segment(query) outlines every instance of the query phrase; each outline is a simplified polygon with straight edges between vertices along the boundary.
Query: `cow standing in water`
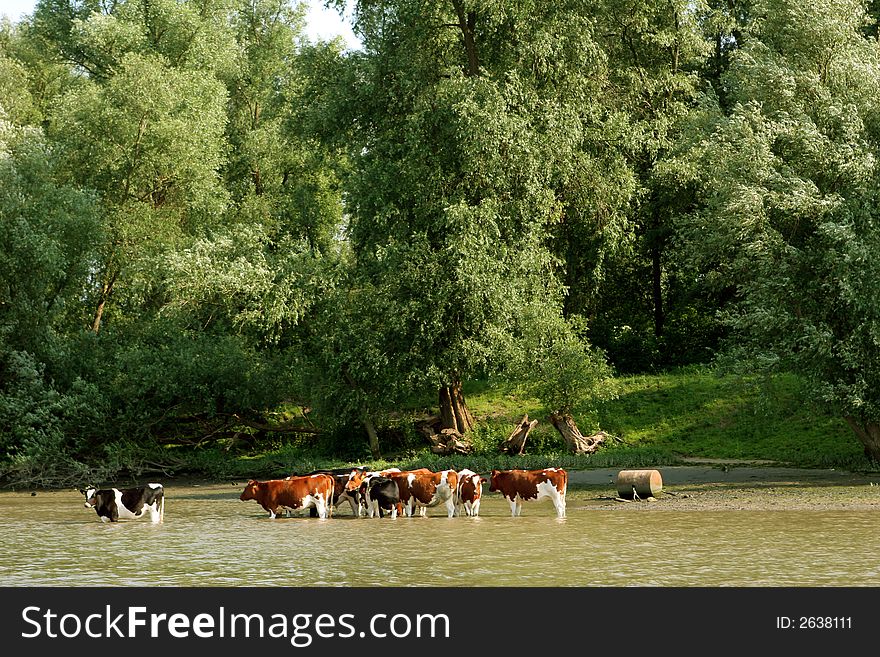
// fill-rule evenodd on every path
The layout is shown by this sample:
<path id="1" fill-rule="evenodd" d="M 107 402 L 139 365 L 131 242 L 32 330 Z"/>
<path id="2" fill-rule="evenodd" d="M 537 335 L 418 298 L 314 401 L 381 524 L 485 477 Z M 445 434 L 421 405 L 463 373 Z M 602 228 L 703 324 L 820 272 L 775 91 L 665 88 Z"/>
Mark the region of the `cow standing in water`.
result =
<path id="1" fill-rule="evenodd" d="M 482 484 L 484 481 L 481 476 L 468 469 L 465 469 L 458 472 L 458 483 L 455 494 L 456 513 L 462 516 L 462 509 L 467 516 L 478 516 L 480 504 L 482 496 Z"/>
<path id="2" fill-rule="evenodd" d="M 425 517 L 427 508 L 443 504 L 446 508 L 448 518 L 453 517 L 455 510 L 454 498 L 459 476 L 454 470 L 444 470 L 436 473 L 426 469 L 387 474 L 386 476 L 398 484 L 400 500 L 404 513 L 408 516 L 418 514 Z"/>
<path id="3" fill-rule="evenodd" d="M 116 522 L 122 519 L 138 519 L 148 512 L 153 523 L 163 522 L 164 518 L 164 489 L 162 485 L 157 483 L 151 483 L 141 487 L 119 489 L 115 488 L 101 489 L 90 487 L 80 491 L 86 498 L 84 506 L 88 508 L 94 508 L 102 522 Z"/>
<path id="4" fill-rule="evenodd" d="M 492 470 L 490 481 L 490 491 L 499 491 L 510 504 L 512 517 L 521 515 L 522 501 L 550 499 L 553 503 L 559 518 L 565 517 L 567 481 L 567 472 L 560 468 L 549 468 L 538 470 Z"/>
<path id="5" fill-rule="evenodd" d="M 369 517 L 374 517 L 378 512 L 379 518 L 383 517 L 386 511 L 390 512 L 392 518 L 396 518 L 400 507 L 400 501 L 398 484 L 390 478 L 379 476 L 365 478 L 361 484 L 359 491 L 366 506 Z"/>
<path id="6" fill-rule="evenodd" d="M 329 518 L 335 485 L 334 478 L 326 474 L 316 474 L 277 480 L 260 481 L 250 480 L 239 497 L 241 501 L 255 500 L 270 514 L 270 518 L 276 518 L 282 510 L 296 511 L 302 509 L 315 507 L 320 518 Z"/>

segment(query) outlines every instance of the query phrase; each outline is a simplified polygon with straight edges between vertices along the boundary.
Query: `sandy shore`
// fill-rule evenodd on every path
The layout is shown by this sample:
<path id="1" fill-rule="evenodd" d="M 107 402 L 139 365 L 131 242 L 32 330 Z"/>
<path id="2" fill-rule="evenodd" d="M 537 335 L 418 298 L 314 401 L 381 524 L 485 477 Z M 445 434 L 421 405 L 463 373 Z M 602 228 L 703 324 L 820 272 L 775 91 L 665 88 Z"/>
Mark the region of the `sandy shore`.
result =
<path id="1" fill-rule="evenodd" d="M 856 473 L 832 469 L 799 469 L 752 462 L 716 461 L 673 466 L 655 466 L 662 476 L 662 491 L 654 498 L 635 501 L 617 500 L 616 477 L 621 468 L 609 468 L 569 471 L 568 508 L 617 511 L 810 510 L 880 510 L 880 472 Z M 245 484 L 243 480 L 209 480 L 197 478 L 153 478 L 149 481 L 161 481 L 170 492 L 186 493 L 207 489 L 235 497 Z M 16 491 L 3 490 L 3 495 L 41 495 L 71 491 L 35 491 L 20 489 Z M 496 498 L 498 493 L 490 493 L 486 484 L 483 495 Z M 118 486 L 134 485 L 141 482 L 116 482 Z"/>
<path id="2" fill-rule="evenodd" d="M 569 505 L 627 510 L 750 510 L 880 510 L 880 473 L 861 474 L 831 469 L 802 469 L 727 462 L 684 466 L 654 467 L 662 476 L 662 492 L 655 498 L 639 501 L 618 501 L 615 483 L 619 469 L 601 469 L 570 472 L 569 481 L 573 493 L 569 499 Z"/>

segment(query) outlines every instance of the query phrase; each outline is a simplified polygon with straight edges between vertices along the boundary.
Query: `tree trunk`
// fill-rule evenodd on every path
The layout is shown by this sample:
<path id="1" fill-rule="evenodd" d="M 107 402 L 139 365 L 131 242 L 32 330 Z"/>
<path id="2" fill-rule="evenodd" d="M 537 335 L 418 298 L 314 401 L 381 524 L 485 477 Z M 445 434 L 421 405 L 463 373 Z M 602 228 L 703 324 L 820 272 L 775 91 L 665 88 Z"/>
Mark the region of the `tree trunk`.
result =
<path id="1" fill-rule="evenodd" d="M 870 459 L 876 462 L 880 462 L 880 423 L 872 421 L 865 421 L 857 419 L 851 416 L 845 416 L 845 420 L 857 436 L 863 445 L 865 456 Z"/>
<path id="2" fill-rule="evenodd" d="M 525 414 L 510 436 L 501 444 L 501 451 L 504 453 L 521 455 L 524 451 L 524 446 L 529 433 L 539 421 L 537 420 L 529 421 L 528 415 Z"/>
<path id="3" fill-rule="evenodd" d="M 652 294 L 654 309 L 654 333 L 656 337 L 660 338 L 663 334 L 665 319 L 663 306 L 662 283 L 662 271 L 661 254 L 659 246 L 655 245 L 652 249 Z"/>
<path id="4" fill-rule="evenodd" d="M 375 426 L 370 418 L 366 405 L 362 407 L 362 421 L 368 434 L 371 454 L 374 459 L 378 459 L 381 457 L 379 447 L 378 437 Z M 342 374 L 347 383 L 350 385 L 352 389 L 357 390 L 359 387 L 349 372 L 347 366 L 343 365 L 342 370 Z"/>
<path id="5" fill-rule="evenodd" d="M 368 434 L 370 447 L 372 458 L 379 460 L 381 457 L 377 433 L 374 424 L 368 415 L 364 414 L 363 422 Z"/>
<path id="6" fill-rule="evenodd" d="M 118 272 L 114 271 L 111 275 L 109 272 L 105 282 L 102 286 L 99 302 L 96 308 L 91 329 L 96 334 L 99 332 L 105 307 L 112 293 L 115 282 Z"/>
<path id="7" fill-rule="evenodd" d="M 473 77 L 479 74 L 479 63 L 475 39 L 476 13 L 472 11 L 468 12 L 465 11 L 464 4 L 461 0 L 453 0 L 453 5 L 459 21 L 459 28 L 461 31 L 464 43 L 468 64 L 465 70 L 467 77 Z"/>
<path id="8" fill-rule="evenodd" d="M 474 427 L 475 421 L 466 404 L 461 388 L 461 382 L 455 377 L 451 385 L 439 387 L 439 405 L 441 424 L 441 429 L 453 429 L 463 436 Z"/>
<path id="9" fill-rule="evenodd" d="M 558 412 L 554 412 L 549 415 L 549 420 L 561 435 L 570 451 L 575 454 L 594 453 L 604 441 L 606 436 L 603 431 L 591 436 L 583 436 L 571 415 Z"/>

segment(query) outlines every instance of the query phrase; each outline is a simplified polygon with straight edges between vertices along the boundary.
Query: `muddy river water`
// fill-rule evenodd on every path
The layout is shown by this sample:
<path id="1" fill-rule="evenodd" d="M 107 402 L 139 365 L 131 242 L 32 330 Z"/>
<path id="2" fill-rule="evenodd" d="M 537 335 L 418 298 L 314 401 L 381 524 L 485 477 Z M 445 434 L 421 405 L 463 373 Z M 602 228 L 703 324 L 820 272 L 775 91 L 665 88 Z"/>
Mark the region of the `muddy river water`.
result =
<path id="1" fill-rule="evenodd" d="M 657 510 L 647 513 L 620 512 L 619 507 L 598 501 L 596 491 L 569 490 L 567 518 L 557 519 L 549 502 L 526 504 L 521 518 L 510 518 L 508 506 L 493 493 L 484 500 L 480 518 L 446 518 L 441 509 L 432 509 L 427 518 L 353 518 L 346 507 L 329 520 L 296 517 L 271 520 L 255 502 L 239 502 L 240 485 L 168 486 L 165 521 L 155 525 L 146 520 L 102 524 L 76 491 L 0 492 L 0 586 L 683 586 L 880 586 L 880 511 L 873 509 L 839 510 Z"/>

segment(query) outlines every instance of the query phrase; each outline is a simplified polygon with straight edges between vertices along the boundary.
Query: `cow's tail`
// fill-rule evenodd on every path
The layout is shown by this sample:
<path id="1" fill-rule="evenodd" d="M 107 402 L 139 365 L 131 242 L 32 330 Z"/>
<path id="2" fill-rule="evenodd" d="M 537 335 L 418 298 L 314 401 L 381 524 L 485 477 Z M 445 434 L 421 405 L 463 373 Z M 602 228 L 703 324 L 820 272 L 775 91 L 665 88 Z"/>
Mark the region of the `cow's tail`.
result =
<path id="1" fill-rule="evenodd" d="M 163 486 L 162 493 L 159 511 L 159 521 L 164 523 L 165 503 L 165 492 Z"/>

